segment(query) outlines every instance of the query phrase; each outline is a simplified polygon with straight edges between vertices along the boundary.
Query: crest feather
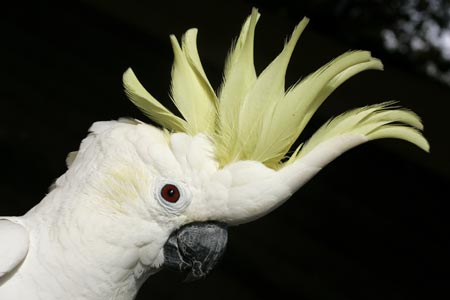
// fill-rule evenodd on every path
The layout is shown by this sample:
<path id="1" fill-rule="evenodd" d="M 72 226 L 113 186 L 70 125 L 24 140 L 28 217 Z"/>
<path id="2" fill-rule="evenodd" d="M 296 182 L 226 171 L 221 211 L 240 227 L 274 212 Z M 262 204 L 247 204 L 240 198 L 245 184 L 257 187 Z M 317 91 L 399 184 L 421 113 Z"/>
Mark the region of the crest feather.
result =
<path id="1" fill-rule="evenodd" d="M 171 93 L 174 102 L 184 119 L 178 117 L 165 108 L 144 89 L 130 69 L 124 75 L 124 84 L 128 96 L 145 114 L 169 130 L 186 132 L 190 134 L 205 133 L 215 144 L 215 156 L 221 167 L 240 160 L 252 160 L 261 162 L 269 168 L 278 169 L 299 160 L 307 154 L 314 152 L 313 159 L 318 162 L 324 162 L 338 155 L 338 151 L 323 148 L 332 145 L 338 145 L 342 151 L 372 139 L 385 138 L 399 138 L 410 142 L 429 152 L 429 145 L 422 134 L 423 126 L 419 117 L 411 111 L 394 106 L 394 102 L 387 102 L 355 109 L 331 119 L 324 125 L 305 143 L 298 147 L 286 162 L 282 163 L 288 152 L 316 111 L 329 95 L 344 82 L 360 72 L 371 69 L 382 70 L 383 64 L 367 51 L 349 51 L 334 59 L 285 91 L 285 76 L 287 67 L 295 46 L 308 21 L 305 17 L 295 29 L 279 55 L 257 77 L 253 59 L 255 27 L 261 14 L 254 8 L 244 24 L 239 36 L 229 53 L 225 65 L 223 82 L 217 97 L 206 76 L 199 57 L 196 43 L 197 29 L 189 29 L 182 39 L 181 48 L 175 36 L 170 36 L 174 53 Z M 323 155 L 326 159 L 317 159 L 317 155 Z M 331 144 L 323 143 L 332 140 Z"/>
<path id="2" fill-rule="evenodd" d="M 172 44 L 174 55 L 174 61 L 172 71 L 172 79 L 171 92 L 172 98 L 176 106 L 182 114 L 188 125 L 187 132 L 193 135 L 200 132 L 213 133 L 217 111 L 216 109 L 217 99 L 205 75 L 198 56 L 197 49 L 195 45 L 196 33 L 195 29 L 191 29 L 184 37 L 183 50 L 180 46 L 175 36 L 171 35 L 170 38 Z"/>
<path id="3" fill-rule="evenodd" d="M 420 132 L 423 128 L 420 117 L 410 110 L 400 108 L 393 106 L 394 101 L 391 101 L 382 103 L 355 109 L 342 114 L 330 120 L 326 123 L 302 146 L 300 146 L 298 151 L 289 159 L 288 164 L 303 157 L 323 142 L 338 136 L 351 134 L 365 136 L 370 140 L 385 138 L 395 138 L 405 140 L 414 144 L 427 152 L 429 151 L 429 144 Z"/>
<path id="4" fill-rule="evenodd" d="M 173 131 L 186 132 L 188 127 L 186 121 L 173 114 L 149 93 L 147 91 L 142 85 L 136 77 L 132 69 L 130 67 L 123 75 L 123 83 L 127 97 L 148 117 L 165 128 Z"/>
<path id="5" fill-rule="evenodd" d="M 278 125 L 272 121 L 275 105 L 282 101 L 285 93 L 285 76 L 288 64 L 293 51 L 298 40 L 309 20 L 305 17 L 294 30 L 292 35 L 282 51 L 262 73 L 258 77 L 241 102 L 240 105 L 239 113 L 233 115 L 234 119 L 229 121 L 235 126 L 236 130 L 234 134 L 235 143 L 233 148 L 228 148 L 226 154 L 231 161 L 233 157 L 240 157 L 240 159 L 245 159 L 256 160 L 268 164 L 273 161 L 283 158 L 283 143 L 276 143 L 279 137 L 271 135 L 271 125 Z"/>
<path id="6" fill-rule="evenodd" d="M 236 138 L 238 135 L 238 129 L 237 116 L 239 116 L 241 107 L 249 90 L 253 85 L 257 78 L 253 59 L 254 37 L 256 24 L 260 15 L 256 9 L 253 9 L 251 14 L 247 19 L 242 28 L 239 38 L 230 52 L 226 61 L 223 82 L 220 91 L 219 113 L 217 133 L 214 139 L 218 141 L 217 154 L 220 161 L 226 161 L 239 160 L 240 156 L 239 150 L 240 146 Z M 223 165 L 227 163 L 220 163 Z"/>

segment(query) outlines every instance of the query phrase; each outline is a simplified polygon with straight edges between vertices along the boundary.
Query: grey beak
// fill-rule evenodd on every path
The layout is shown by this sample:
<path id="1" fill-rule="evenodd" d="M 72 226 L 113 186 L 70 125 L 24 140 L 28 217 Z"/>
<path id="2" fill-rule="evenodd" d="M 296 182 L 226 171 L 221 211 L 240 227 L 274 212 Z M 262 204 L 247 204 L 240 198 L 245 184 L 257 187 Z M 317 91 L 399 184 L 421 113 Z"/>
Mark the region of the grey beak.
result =
<path id="1" fill-rule="evenodd" d="M 165 257 L 164 267 L 172 270 L 184 272 L 189 272 L 186 281 L 192 281 L 206 276 L 215 266 L 224 254 L 228 237 L 226 224 L 218 222 L 195 222 L 183 226 L 171 234 L 164 247 L 164 259 Z"/>

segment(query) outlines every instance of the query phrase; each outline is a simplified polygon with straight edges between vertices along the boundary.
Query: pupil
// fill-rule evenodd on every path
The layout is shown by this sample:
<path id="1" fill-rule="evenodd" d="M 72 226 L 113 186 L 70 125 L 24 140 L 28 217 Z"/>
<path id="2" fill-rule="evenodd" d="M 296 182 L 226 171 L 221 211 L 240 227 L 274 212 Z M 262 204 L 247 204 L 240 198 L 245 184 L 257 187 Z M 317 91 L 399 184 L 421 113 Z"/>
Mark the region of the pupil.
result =
<path id="1" fill-rule="evenodd" d="M 177 187 L 171 184 L 166 184 L 161 190 L 161 195 L 165 200 L 169 202 L 174 203 L 178 201 L 180 197 L 180 195 L 179 191 Z"/>

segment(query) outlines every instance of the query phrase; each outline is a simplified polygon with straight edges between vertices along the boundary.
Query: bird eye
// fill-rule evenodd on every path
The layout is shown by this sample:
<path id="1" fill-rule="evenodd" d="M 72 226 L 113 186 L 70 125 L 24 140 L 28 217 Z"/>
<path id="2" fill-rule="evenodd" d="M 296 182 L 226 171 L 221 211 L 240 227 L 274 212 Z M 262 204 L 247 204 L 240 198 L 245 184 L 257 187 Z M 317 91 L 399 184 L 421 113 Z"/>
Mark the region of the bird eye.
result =
<path id="1" fill-rule="evenodd" d="M 161 192 L 161 197 L 166 201 L 172 203 L 176 203 L 180 198 L 180 193 L 178 189 L 175 185 L 171 184 L 166 184 L 162 187 Z"/>
<path id="2" fill-rule="evenodd" d="M 191 202 L 192 198 L 192 193 L 188 185 L 182 181 L 162 178 L 155 178 L 154 187 L 154 193 L 155 199 L 163 209 L 167 212 L 171 214 L 179 215 L 188 207 Z"/>

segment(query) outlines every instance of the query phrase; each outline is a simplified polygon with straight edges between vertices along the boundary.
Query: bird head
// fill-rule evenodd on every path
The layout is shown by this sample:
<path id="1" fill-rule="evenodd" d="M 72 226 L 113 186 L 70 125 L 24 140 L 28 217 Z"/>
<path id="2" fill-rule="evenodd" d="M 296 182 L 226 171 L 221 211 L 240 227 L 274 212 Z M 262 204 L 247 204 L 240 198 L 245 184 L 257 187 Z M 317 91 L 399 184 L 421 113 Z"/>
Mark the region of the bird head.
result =
<path id="1" fill-rule="evenodd" d="M 430 147 L 421 132 L 423 128 L 419 117 L 409 110 L 400 108 L 389 102 L 357 108 L 329 120 L 308 141 L 293 149 L 293 145 L 314 113 L 327 97 L 346 80 L 364 70 L 382 68 L 381 62 L 366 51 L 351 51 L 338 57 L 286 90 L 284 81 L 287 66 L 295 46 L 308 21 L 305 17 L 294 30 L 280 54 L 257 76 L 253 62 L 253 46 L 255 27 L 260 15 L 255 8 L 246 21 L 226 60 L 223 83 L 217 93 L 211 86 L 201 64 L 196 44 L 197 29 L 187 30 L 180 45 L 174 36 L 170 37 L 174 53 L 172 74 L 171 97 L 182 116 L 175 114 L 165 107 L 144 88 L 130 68 L 124 73 L 123 80 L 127 97 L 159 127 L 136 120 L 124 120 L 93 123 L 90 136 L 83 141 L 78 152 L 69 158 L 69 170 L 56 184 L 67 185 L 70 178 L 76 177 L 88 189 L 81 194 L 94 196 L 105 208 L 100 209 L 96 212 L 114 218 L 134 219 L 132 226 L 118 230 L 118 238 L 128 239 L 130 235 L 143 235 L 139 259 L 150 269 L 157 270 L 163 266 L 189 273 L 191 278 L 203 277 L 211 270 L 223 254 L 227 240 L 226 228 L 258 219 L 278 207 L 328 163 L 351 148 L 371 140 L 382 138 L 396 138 L 408 141 L 427 151 Z"/>

